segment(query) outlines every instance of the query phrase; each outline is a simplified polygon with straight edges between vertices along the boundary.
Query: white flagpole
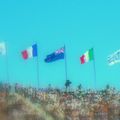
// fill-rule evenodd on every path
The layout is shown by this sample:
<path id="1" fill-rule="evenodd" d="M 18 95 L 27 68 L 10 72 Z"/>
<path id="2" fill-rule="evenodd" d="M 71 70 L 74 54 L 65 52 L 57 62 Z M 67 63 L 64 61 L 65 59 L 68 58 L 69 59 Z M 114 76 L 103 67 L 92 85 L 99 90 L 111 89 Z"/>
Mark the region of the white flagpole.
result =
<path id="1" fill-rule="evenodd" d="M 38 86 L 38 90 L 39 88 L 39 59 L 37 55 L 37 76 Z"/>
<path id="2" fill-rule="evenodd" d="M 5 47 L 6 51 L 5 56 L 6 54 L 6 73 L 7 77 L 6 82 L 10 83 L 9 82 L 9 73 L 8 60 L 8 51 L 7 44 L 5 42 Z"/>
<path id="3" fill-rule="evenodd" d="M 67 77 L 67 64 L 66 51 L 66 46 L 64 45 L 65 54 L 64 52 L 65 61 L 65 72 L 66 82 L 68 78 Z"/>
<path id="4" fill-rule="evenodd" d="M 37 65 L 36 63 L 37 67 L 36 65 L 37 71 L 37 80 L 38 84 L 37 82 L 38 86 L 38 90 L 39 88 L 39 58 L 38 49 L 38 45 L 36 41 L 37 49 L 37 63 L 36 61 Z"/>
<path id="5" fill-rule="evenodd" d="M 95 58 L 95 54 L 92 55 L 94 55 L 93 67 L 94 71 L 94 80 L 95 84 L 94 82 L 95 86 L 95 90 L 96 90 L 96 86 L 97 88 L 96 83 L 96 69 Z M 93 53 L 94 53 L 94 47 L 93 49 Z"/>

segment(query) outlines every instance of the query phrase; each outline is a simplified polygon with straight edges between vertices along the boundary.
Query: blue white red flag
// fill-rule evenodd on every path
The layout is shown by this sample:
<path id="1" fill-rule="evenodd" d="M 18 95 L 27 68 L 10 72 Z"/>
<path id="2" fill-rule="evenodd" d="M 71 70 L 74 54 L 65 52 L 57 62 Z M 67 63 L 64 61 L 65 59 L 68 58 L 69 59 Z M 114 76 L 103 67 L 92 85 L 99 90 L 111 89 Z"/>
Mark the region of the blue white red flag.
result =
<path id="1" fill-rule="evenodd" d="M 31 46 L 26 49 L 27 50 L 22 51 L 22 56 L 24 60 L 25 58 L 25 60 L 29 58 L 37 57 L 38 55 L 37 48 L 37 44 L 35 44 Z"/>

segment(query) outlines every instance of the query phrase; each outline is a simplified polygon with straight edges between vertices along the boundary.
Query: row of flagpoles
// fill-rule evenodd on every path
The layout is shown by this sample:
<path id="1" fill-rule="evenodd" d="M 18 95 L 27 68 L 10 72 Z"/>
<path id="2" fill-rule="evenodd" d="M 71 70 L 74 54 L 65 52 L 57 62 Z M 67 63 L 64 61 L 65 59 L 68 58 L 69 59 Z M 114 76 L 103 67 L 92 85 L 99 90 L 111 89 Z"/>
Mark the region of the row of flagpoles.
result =
<path id="1" fill-rule="evenodd" d="M 59 60 L 64 59 L 65 63 L 65 74 L 66 82 L 68 78 L 67 71 L 67 62 L 66 53 L 66 49 L 65 44 L 63 47 L 55 51 L 50 54 L 47 55 L 44 61 L 47 63 L 51 63 L 56 61 Z M 36 64 L 37 71 L 37 75 L 38 87 L 39 89 L 39 81 L 40 83 L 39 76 L 39 64 L 38 49 L 38 44 L 36 44 L 38 43 L 34 44 L 21 52 L 22 57 L 24 60 L 28 60 L 26 59 L 37 57 L 37 63 L 36 61 L 37 65 Z M 81 64 L 84 64 L 90 61 L 93 61 L 94 74 L 95 80 L 95 89 L 96 87 L 96 73 L 95 64 L 94 51 L 92 47 L 91 49 L 90 49 L 83 54 L 80 58 L 80 59 Z M 9 82 L 9 76 L 8 63 L 7 48 L 7 47 L 5 43 L 6 42 L 0 42 L 0 55 L 6 55 L 6 59 L 7 73 L 7 79 Z"/>

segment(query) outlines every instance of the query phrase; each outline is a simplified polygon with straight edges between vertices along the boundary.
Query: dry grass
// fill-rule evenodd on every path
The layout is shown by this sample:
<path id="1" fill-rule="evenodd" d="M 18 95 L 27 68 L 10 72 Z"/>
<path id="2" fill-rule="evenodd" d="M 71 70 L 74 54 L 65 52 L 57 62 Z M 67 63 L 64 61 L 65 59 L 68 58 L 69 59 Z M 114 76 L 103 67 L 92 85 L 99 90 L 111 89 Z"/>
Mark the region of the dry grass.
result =
<path id="1" fill-rule="evenodd" d="M 6 98 L 8 99 L 2 98 L 0 101 L 0 120 L 53 120 L 55 119 L 48 114 L 44 110 L 40 105 L 38 105 L 31 103 L 29 99 L 26 99 L 19 95 L 15 94 L 14 95 L 10 95 L 10 96 Z"/>

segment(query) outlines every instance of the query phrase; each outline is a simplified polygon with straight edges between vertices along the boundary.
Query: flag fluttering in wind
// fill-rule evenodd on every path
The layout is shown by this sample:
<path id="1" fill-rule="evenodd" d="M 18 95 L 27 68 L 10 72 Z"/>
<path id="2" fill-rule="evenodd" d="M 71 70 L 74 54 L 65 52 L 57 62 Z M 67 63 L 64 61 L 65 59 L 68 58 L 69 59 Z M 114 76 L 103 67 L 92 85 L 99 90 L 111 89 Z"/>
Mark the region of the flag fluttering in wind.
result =
<path id="1" fill-rule="evenodd" d="M 50 54 L 46 56 L 45 61 L 47 63 L 53 62 L 61 59 L 64 59 L 64 56 L 65 48 L 63 47 Z"/>
<path id="2" fill-rule="evenodd" d="M 24 60 L 25 58 L 25 60 L 29 58 L 37 57 L 38 55 L 37 48 L 37 44 L 35 44 L 31 46 L 26 49 L 27 50 L 22 51 L 22 56 Z"/>
<path id="3" fill-rule="evenodd" d="M 80 57 L 81 64 L 87 63 L 88 62 L 94 60 L 94 57 L 93 48 L 90 49 Z"/>
<path id="4" fill-rule="evenodd" d="M 120 63 L 120 50 L 117 50 L 117 51 L 112 54 L 113 55 L 108 56 L 108 63 L 110 66 L 116 64 L 116 63 Z"/>
<path id="5" fill-rule="evenodd" d="M 33 44 L 33 45 L 29 47 L 25 50 L 24 49 L 21 53 L 24 60 L 28 60 L 27 59 L 36 57 L 37 58 L 36 61 L 37 62 L 36 67 L 37 76 L 38 86 L 39 89 L 39 65 L 38 52 L 38 45 L 37 44 Z"/>
<path id="6" fill-rule="evenodd" d="M 96 89 L 96 66 L 95 66 L 95 57 L 94 57 L 94 51 L 93 48 L 90 49 L 84 53 L 84 54 L 80 57 L 81 64 L 84 64 L 90 61 L 93 61 L 93 69 L 94 69 L 94 84 L 95 84 L 95 89 Z M 94 60 L 94 61 L 93 60 Z"/>
<path id="7" fill-rule="evenodd" d="M 0 55 L 6 55 L 6 46 L 4 42 L 1 42 L 0 45 Z"/>

